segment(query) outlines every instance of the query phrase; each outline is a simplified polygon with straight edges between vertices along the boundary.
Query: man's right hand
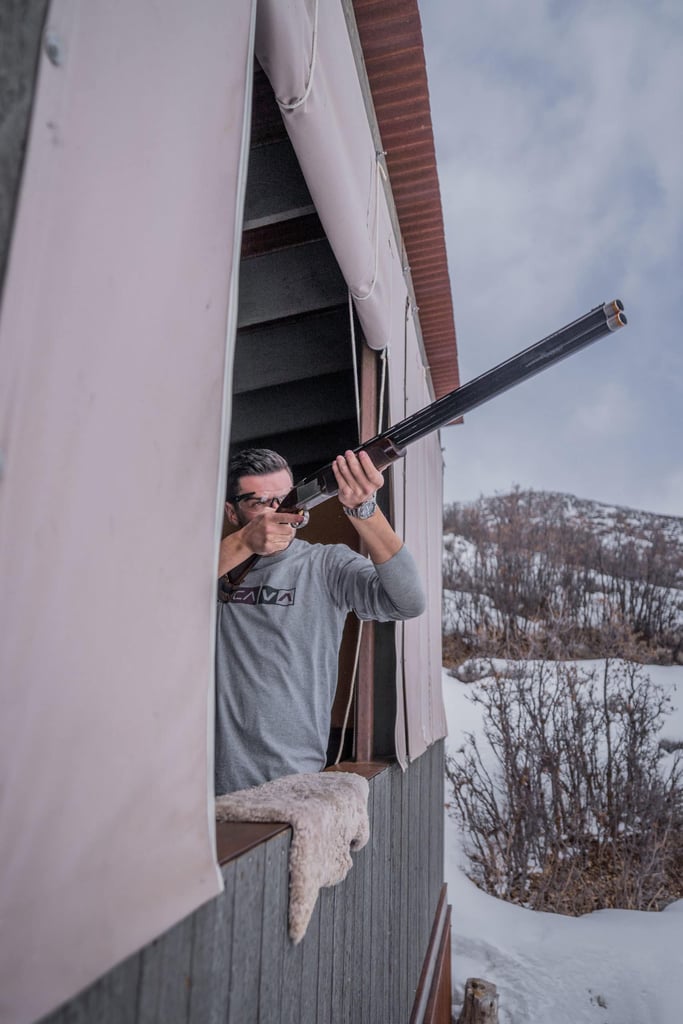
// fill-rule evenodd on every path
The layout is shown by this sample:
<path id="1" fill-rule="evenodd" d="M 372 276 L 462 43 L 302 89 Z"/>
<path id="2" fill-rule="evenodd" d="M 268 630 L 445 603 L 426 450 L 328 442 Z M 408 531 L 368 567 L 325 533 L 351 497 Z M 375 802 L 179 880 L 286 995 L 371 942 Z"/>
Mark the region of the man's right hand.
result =
<path id="1" fill-rule="evenodd" d="M 302 513 L 280 513 L 276 509 L 266 508 L 238 531 L 250 552 L 260 555 L 271 555 L 287 548 L 294 537 L 295 527 L 302 523 Z"/>
<path id="2" fill-rule="evenodd" d="M 219 578 L 254 554 L 261 556 L 275 554 L 286 549 L 294 538 L 295 527 L 302 524 L 304 516 L 300 513 L 280 513 L 276 509 L 267 508 L 237 530 L 224 538 L 221 543 L 218 572 Z"/>

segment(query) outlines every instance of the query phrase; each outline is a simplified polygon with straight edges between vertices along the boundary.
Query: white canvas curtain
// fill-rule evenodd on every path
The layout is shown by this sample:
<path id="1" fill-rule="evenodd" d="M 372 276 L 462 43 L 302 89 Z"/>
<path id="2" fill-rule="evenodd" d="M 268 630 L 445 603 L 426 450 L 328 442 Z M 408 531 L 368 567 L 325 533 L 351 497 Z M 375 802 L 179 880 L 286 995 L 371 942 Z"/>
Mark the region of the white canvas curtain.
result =
<path id="1" fill-rule="evenodd" d="M 0 718 L 0 832 L 2 847 L 0 1019 L 6 1024 L 34 1021 L 221 890 L 215 855 L 212 790 L 214 594 L 224 475 L 229 386 L 252 73 L 254 2 L 170 0 L 53 0 L 47 18 L 53 60 L 42 52 L 28 149 L 0 319 L 0 582 L 2 714 Z"/>
<path id="2" fill-rule="evenodd" d="M 395 239 L 385 192 L 384 163 L 374 144 L 341 0 L 259 0 L 255 52 L 272 85 L 315 206 L 350 291 L 369 346 L 388 349 L 391 384 L 391 415 L 393 423 L 433 401 L 416 333 L 403 270 L 403 256 Z M 396 744 L 401 763 L 420 755 L 431 742 L 445 735 L 446 726 L 441 693 L 441 602 L 442 462 L 437 434 L 410 450 L 404 465 L 396 466 L 396 524 L 419 563 L 428 593 L 429 609 L 419 620 L 397 627 L 397 650 L 399 657 Z"/>
<path id="3" fill-rule="evenodd" d="M 420 618 L 396 625 L 397 680 L 398 693 L 395 738 L 398 759 L 403 765 L 419 756 L 436 740 L 446 735 L 447 727 L 441 687 L 442 653 L 441 647 L 443 464 L 439 433 L 434 433 L 409 447 L 406 458 L 395 464 L 393 471 L 395 518 L 395 527 L 418 562 L 427 598 L 427 609 Z M 417 335 L 412 307 L 405 307 L 402 343 L 395 343 L 389 353 L 389 388 L 391 421 L 397 422 L 429 404 L 433 399 Z"/>
<path id="4" fill-rule="evenodd" d="M 319 216 L 348 287 L 352 293 L 367 342 L 372 348 L 383 348 L 392 341 L 392 308 L 400 306 L 405 287 L 385 193 L 384 161 L 373 140 L 341 0 L 259 0 L 255 52 L 272 85 L 290 137 Z"/>

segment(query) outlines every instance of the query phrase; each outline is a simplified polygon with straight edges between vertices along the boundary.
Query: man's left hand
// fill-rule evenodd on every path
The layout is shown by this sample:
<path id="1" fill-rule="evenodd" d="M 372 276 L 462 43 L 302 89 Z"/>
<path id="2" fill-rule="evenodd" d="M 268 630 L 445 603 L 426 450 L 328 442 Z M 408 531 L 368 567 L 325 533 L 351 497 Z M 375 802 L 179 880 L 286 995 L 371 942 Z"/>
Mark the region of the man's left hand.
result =
<path id="1" fill-rule="evenodd" d="M 347 450 L 344 454 L 337 457 L 332 464 L 333 471 L 337 482 L 338 490 L 338 498 L 342 505 L 348 508 L 354 508 L 373 497 L 376 491 L 383 486 L 384 480 L 382 473 L 376 468 L 367 452 L 361 451 L 358 456 L 352 450 Z"/>

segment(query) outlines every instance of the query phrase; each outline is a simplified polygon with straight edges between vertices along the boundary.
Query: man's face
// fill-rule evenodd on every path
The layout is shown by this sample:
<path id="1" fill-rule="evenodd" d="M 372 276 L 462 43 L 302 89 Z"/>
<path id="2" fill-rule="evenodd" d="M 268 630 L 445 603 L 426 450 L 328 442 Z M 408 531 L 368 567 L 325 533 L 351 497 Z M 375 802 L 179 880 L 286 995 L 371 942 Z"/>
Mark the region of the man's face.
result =
<path id="1" fill-rule="evenodd" d="M 284 469 L 269 474 L 243 476 L 239 480 L 238 495 L 250 495 L 237 502 L 226 502 L 226 515 L 231 524 L 237 526 L 243 526 L 262 513 L 265 507 L 276 507 L 292 488 L 292 478 L 288 470 Z"/>

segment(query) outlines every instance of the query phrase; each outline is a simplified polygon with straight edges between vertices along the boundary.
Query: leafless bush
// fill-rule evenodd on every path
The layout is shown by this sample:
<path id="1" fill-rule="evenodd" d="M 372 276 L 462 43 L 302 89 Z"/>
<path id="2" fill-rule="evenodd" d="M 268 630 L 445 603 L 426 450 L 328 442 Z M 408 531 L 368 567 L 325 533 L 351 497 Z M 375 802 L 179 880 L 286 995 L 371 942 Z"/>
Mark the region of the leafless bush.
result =
<path id="1" fill-rule="evenodd" d="M 561 495 L 515 489 L 510 494 L 481 499 L 468 506 L 451 505 L 445 509 L 444 528 L 467 543 L 468 558 L 463 558 L 458 544 L 445 543 L 443 569 L 444 587 L 452 593 L 444 629 L 453 657 L 508 656 L 512 650 L 562 632 L 564 639 L 563 657 L 594 657 L 605 624 L 615 613 L 628 623 L 639 644 L 639 660 L 662 663 L 683 662 L 683 552 L 679 520 L 611 509 L 607 524 L 601 523 L 595 506 Z"/>
<path id="2" fill-rule="evenodd" d="M 533 908 L 578 915 L 599 908 L 659 909 L 683 895 L 683 764 L 680 753 L 670 755 L 666 772 L 657 734 L 670 707 L 669 700 L 636 663 L 605 658 L 602 670 L 589 670 L 559 662 L 510 663 L 504 671 L 492 670 L 486 681 L 476 685 L 471 699 L 482 705 L 485 743 L 479 743 L 471 733 L 457 755 L 448 759 L 447 774 L 453 793 L 452 810 L 464 829 L 473 880 L 489 893 Z"/>

